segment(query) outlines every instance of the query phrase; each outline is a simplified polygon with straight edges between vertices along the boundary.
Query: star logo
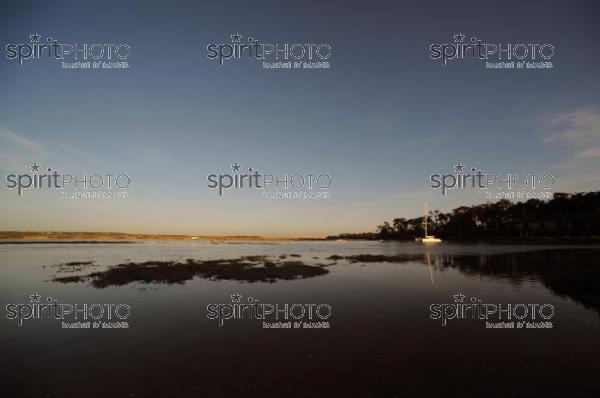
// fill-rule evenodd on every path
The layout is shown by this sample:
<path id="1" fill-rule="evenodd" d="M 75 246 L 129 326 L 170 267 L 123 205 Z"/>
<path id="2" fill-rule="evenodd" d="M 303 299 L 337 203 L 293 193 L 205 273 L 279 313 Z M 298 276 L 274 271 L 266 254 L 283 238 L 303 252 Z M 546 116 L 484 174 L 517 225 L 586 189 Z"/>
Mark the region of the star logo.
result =
<path id="1" fill-rule="evenodd" d="M 41 297 L 36 291 L 36 293 L 29 296 L 32 303 L 39 303 L 41 298 Z"/>
<path id="2" fill-rule="evenodd" d="M 39 34 L 35 33 L 34 34 L 30 34 L 31 42 L 34 43 L 39 43 L 41 36 Z"/>
<path id="3" fill-rule="evenodd" d="M 242 37 L 243 36 L 238 33 L 234 33 L 236 34 L 232 34 L 231 37 L 232 42 L 240 42 L 240 41 Z"/>
<path id="4" fill-rule="evenodd" d="M 465 296 L 461 293 L 457 293 L 459 294 L 454 294 L 454 301 L 457 303 L 461 302 L 460 303 L 464 302 Z"/>
<path id="5" fill-rule="evenodd" d="M 458 164 L 454 165 L 455 171 L 458 172 L 463 172 L 463 170 L 465 166 L 466 165 L 463 165 L 459 162 Z"/>
<path id="6" fill-rule="evenodd" d="M 240 293 L 230 294 L 231 301 L 234 303 L 239 303 L 241 301 L 242 295 L 238 294 Z"/>
<path id="7" fill-rule="evenodd" d="M 240 169 L 240 165 L 236 162 L 235 164 L 230 167 L 232 167 L 232 171 L 234 172 L 238 171 L 239 173 Z"/>
<path id="8" fill-rule="evenodd" d="M 454 38 L 456 43 L 463 43 L 466 36 L 464 34 L 460 33 L 456 34 L 455 33 Z"/>
<path id="9" fill-rule="evenodd" d="M 38 172 L 40 167 L 40 165 L 38 165 L 38 164 L 34 162 L 35 163 L 30 166 L 31 167 L 31 171 L 34 172 Z"/>

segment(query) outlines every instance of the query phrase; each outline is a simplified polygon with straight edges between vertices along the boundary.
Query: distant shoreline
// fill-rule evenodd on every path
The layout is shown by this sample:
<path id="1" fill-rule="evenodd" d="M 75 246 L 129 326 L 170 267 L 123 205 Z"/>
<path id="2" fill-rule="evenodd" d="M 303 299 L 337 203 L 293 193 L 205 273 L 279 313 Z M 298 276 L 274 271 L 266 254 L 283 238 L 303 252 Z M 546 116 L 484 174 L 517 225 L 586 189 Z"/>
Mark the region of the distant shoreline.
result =
<path id="1" fill-rule="evenodd" d="M 131 243 L 141 240 L 186 240 L 217 241 L 245 241 L 249 240 L 258 241 L 321 241 L 325 238 L 279 237 L 268 237 L 248 235 L 218 236 L 148 234 L 135 234 L 103 232 L 48 232 L 26 231 L 0 231 L 0 241 L 16 241 L 12 243 L 18 243 L 21 241 L 34 241 L 52 243 L 95 243 L 108 242 L 112 243 L 116 242 Z M 0 242 L 1 243 L 11 243 L 9 242 Z"/>
<path id="2" fill-rule="evenodd" d="M 137 241 L 113 240 L 84 240 L 86 241 L 78 240 L 43 240 L 0 240 L 0 245 L 8 245 L 12 244 L 15 245 L 38 244 L 133 244 Z"/>
<path id="3" fill-rule="evenodd" d="M 210 241 L 214 242 L 237 241 L 310 241 L 332 242 L 337 241 L 376 241 L 388 243 L 397 242 L 413 242 L 413 239 L 385 239 L 344 236 L 330 236 L 326 238 L 278 237 L 268 237 L 248 235 L 218 236 L 172 235 L 136 234 L 95 232 L 68 232 L 0 231 L 0 245 L 9 244 L 133 244 L 143 241 Z M 510 244 L 600 244 L 600 237 L 596 236 L 586 237 L 514 237 L 491 237 L 447 237 L 442 240 L 446 243 L 487 243 Z"/>

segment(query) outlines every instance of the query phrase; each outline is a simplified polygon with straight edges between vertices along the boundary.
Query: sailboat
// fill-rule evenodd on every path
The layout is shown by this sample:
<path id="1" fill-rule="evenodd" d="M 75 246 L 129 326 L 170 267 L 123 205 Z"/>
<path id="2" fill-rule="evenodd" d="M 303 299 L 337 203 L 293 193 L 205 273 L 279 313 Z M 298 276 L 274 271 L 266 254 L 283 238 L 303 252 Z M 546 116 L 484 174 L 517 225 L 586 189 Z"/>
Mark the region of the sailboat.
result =
<path id="1" fill-rule="evenodd" d="M 420 242 L 426 244 L 439 243 L 443 240 L 432 235 L 428 235 L 427 231 L 428 219 L 428 215 L 427 204 L 425 204 L 424 223 L 423 222 L 424 230 L 424 237 L 422 238 L 415 238 L 415 242 Z"/>

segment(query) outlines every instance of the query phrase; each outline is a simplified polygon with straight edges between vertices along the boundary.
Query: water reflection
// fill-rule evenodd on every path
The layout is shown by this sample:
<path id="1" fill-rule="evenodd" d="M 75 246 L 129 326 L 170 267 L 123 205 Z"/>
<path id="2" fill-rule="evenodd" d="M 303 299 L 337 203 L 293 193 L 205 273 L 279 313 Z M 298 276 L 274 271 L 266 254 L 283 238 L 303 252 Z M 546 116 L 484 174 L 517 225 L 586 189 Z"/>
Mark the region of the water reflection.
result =
<path id="1" fill-rule="evenodd" d="M 588 309 L 592 309 L 600 314 L 600 250 L 590 249 L 565 250 L 558 249 L 490 255 L 435 255 L 435 264 L 439 267 L 453 267 L 468 275 L 479 275 L 510 279 L 513 283 L 520 283 L 525 279 L 534 279 L 540 282 L 555 294 L 561 297 L 568 297 Z"/>
<path id="2" fill-rule="evenodd" d="M 488 255 L 484 254 L 450 254 L 425 252 L 421 254 L 377 255 L 366 254 L 345 256 L 333 255 L 331 259 L 341 260 L 351 263 L 402 263 L 414 261 L 422 262 L 428 266 L 430 273 L 431 283 L 434 283 L 432 268 L 440 270 L 447 267 L 455 268 L 468 276 L 484 276 L 509 279 L 514 283 L 518 284 L 527 279 L 533 279 L 538 281 L 555 294 L 561 297 L 568 297 L 588 309 L 592 309 L 600 314 L 600 250 L 594 249 L 554 249 L 524 252 L 504 253 Z"/>
<path id="3" fill-rule="evenodd" d="M 0 296 L 2 303 L 29 303 L 28 295 L 35 292 L 68 303 L 127 303 L 134 310 L 130 329 L 82 330 L 63 329 L 54 321 L 39 320 L 20 327 L 4 317 L 0 320 L 0 373 L 7 375 L 2 396 L 18 397 L 141 396 L 318 396 L 583 396 L 596 388 L 596 376 L 600 374 L 599 307 L 600 250 L 522 245 L 445 244 L 430 248 L 408 243 L 348 242 L 294 242 L 282 244 L 218 244 L 195 242 L 162 242 L 125 245 L 3 245 L 0 249 Z M 558 309 L 555 329 L 487 330 L 482 322 L 456 321 L 445 327 L 430 318 L 430 304 L 447 302 L 458 291 L 497 303 L 550 303 Z M 264 330 L 259 323 L 236 319 L 221 328 L 207 318 L 207 304 L 228 302 L 234 292 L 269 303 L 329 303 L 335 311 L 331 329 Z M 82 283 L 56 283 L 48 279 L 83 276 Z M 33 383 L 30 369 L 57 369 L 61 372 L 37 372 Z"/>
<path id="4" fill-rule="evenodd" d="M 600 249 L 574 249 L 563 249 L 541 250 L 490 254 L 452 254 L 426 250 L 420 253 L 378 254 L 329 255 L 323 262 L 298 259 L 288 260 L 286 255 L 275 256 L 259 255 L 242 256 L 234 259 L 204 260 L 125 262 L 102 270 L 92 269 L 98 265 L 90 261 L 71 262 L 57 265 L 59 274 L 52 281 L 64 283 L 88 282 L 94 287 L 120 286 L 135 282 L 159 284 L 181 284 L 198 277 L 209 280 L 228 280 L 244 282 L 262 282 L 273 283 L 278 281 L 311 278 L 328 274 L 328 266 L 357 264 L 363 266 L 370 263 L 423 263 L 427 265 L 431 284 L 435 283 L 434 270 L 441 271 L 445 268 L 454 268 L 469 276 L 483 276 L 508 279 L 514 284 L 533 279 L 540 282 L 557 296 L 570 298 L 588 309 L 592 309 L 600 314 Z M 84 270 L 96 271 L 86 274 L 72 274 Z M 288 255 L 293 258 L 300 255 Z"/>

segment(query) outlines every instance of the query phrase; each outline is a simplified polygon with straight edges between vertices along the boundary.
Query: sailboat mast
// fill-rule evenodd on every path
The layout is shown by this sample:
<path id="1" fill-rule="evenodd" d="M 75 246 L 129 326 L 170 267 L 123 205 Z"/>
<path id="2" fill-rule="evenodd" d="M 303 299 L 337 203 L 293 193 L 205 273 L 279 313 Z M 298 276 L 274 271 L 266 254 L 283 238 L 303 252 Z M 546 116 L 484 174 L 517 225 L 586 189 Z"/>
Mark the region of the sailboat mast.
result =
<path id="1" fill-rule="evenodd" d="M 427 204 L 425 204 L 424 215 L 424 223 L 425 237 L 429 236 L 428 235 L 427 230 L 427 221 L 428 217 L 427 210 Z"/>

